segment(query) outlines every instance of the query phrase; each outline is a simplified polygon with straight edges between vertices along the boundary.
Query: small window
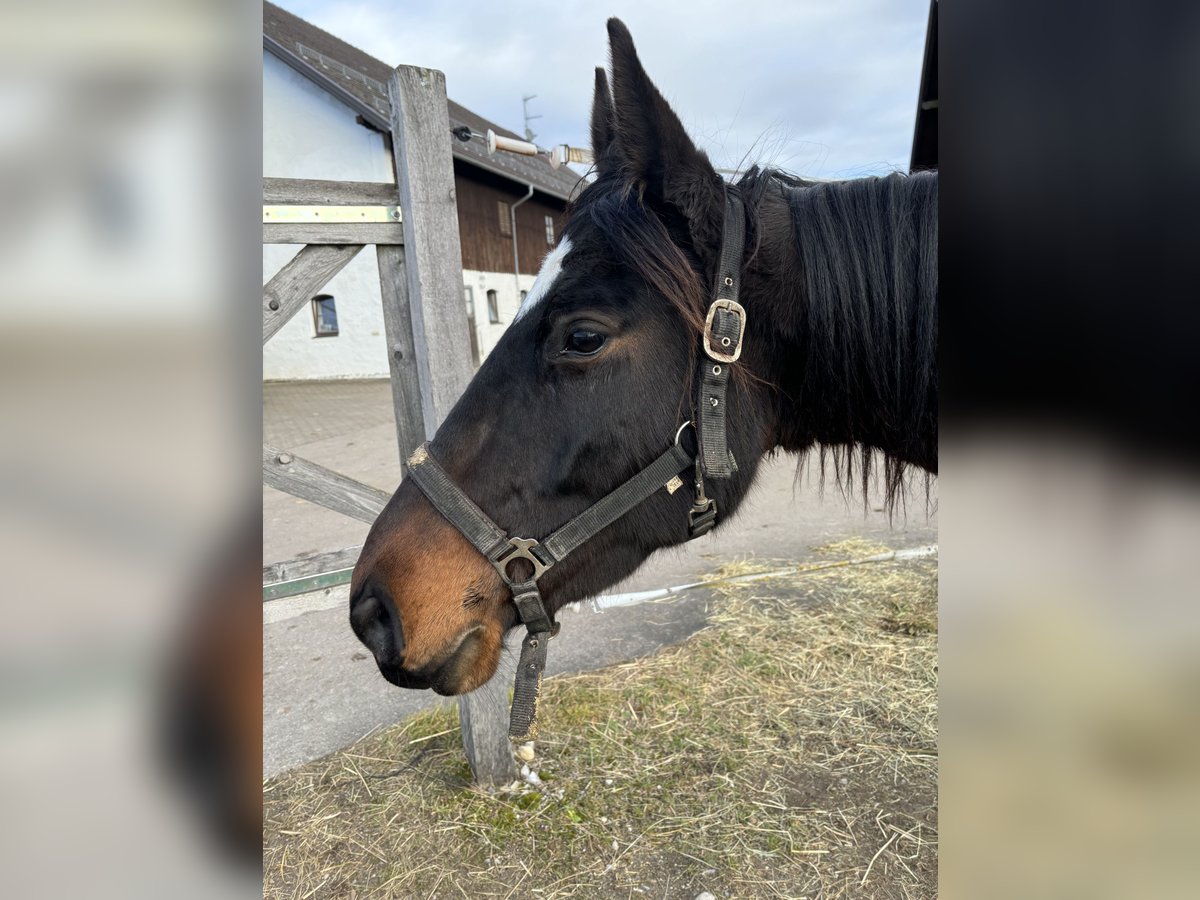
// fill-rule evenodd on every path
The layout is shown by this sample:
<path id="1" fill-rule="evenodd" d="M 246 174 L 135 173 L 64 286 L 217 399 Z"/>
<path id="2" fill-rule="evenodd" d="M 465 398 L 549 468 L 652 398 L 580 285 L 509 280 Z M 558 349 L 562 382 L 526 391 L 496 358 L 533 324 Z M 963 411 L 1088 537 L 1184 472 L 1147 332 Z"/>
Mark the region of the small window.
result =
<path id="1" fill-rule="evenodd" d="M 498 302 L 497 292 L 494 290 L 487 290 L 487 299 L 489 322 L 494 324 L 499 323 Z"/>
<path id="2" fill-rule="evenodd" d="M 320 295 L 312 299 L 312 306 L 314 321 L 315 337 L 337 336 L 339 334 L 335 301 L 331 295 Z"/>
<path id="3" fill-rule="evenodd" d="M 553 245 L 555 242 L 555 238 L 554 217 L 547 215 L 544 220 L 545 222 L 545 226 L 546 240 L 548 245 Z"/>
<path id="4" fill-rule="evenodd" d="M 498 201 L 498 212 L 500 233 L 504 236 L 512 236 L 510 212 L 510 207 L 508 203 L 502 201 Z"/>

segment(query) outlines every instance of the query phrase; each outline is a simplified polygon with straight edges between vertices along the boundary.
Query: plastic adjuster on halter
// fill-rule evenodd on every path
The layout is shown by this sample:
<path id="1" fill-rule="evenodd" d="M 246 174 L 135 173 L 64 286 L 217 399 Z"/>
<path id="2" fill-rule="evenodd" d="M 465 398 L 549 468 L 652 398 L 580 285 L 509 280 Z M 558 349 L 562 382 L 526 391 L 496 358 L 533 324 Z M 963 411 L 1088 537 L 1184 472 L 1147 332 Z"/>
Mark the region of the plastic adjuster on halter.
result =
<path id="1" fill-rule="evenodd" d="M 708 498 L 707 500 L 694 504 L 688 513 L 689 531 L 689 540 L 700 537 L 712 530 L 715 526 L 717 517 L 716 499 Z"/>
<path id="2" fill-rule="evenodd" d="M 544 601 L 536 584 L 532 581 L 527 581 L 512 586 L 514 604 L 517 608 L 519 617 L 521 621 L 531 633 L 544 632 L 550 632 L 557 633 L 557 623 L 553 621 L 552 616 L 546 608 Z"/>
<path id="3" fill-rule="evenodd" d="M 703 335 L 703 349 L 709 358 L 719 362 L 730 363 L 737 361 L 741 355 L 746 323 L 746 311 L 737 301 L 725 298 L 719 298 L 712 303 L 707 312 Z M 736 338 L 732 341 L 727 337 L 722 338 L 722 349 L 713 348 L 713 326 L 718 310 L 724 310 L 736 317 L 738 325 Z M 733 345 L 731 350 L 726 343 Z"/>

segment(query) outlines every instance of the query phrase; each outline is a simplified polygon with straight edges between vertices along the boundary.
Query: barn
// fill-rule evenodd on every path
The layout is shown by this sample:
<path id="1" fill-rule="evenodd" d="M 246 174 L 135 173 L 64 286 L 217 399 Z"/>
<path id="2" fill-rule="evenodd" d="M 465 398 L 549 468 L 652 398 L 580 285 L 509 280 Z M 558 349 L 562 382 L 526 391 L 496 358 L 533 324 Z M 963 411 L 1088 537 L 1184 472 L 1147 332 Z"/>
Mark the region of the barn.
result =
<path id="1" fill-rule="evenodd" d="M 939 103 L 938 94 L 938 44 L 937 40 L 938 0 L 931 0 L 923 61 L 913 142 L 910 160 L 910 172 L 938 169 L 938 131 L 937 127 Z"/>
<path id="2" fill-rule="evenodd" d="M 268 1 L 263 4 L 263 176 L 369 182 L 395 181 L 387 85 L 392 67 Z M 579 185 L 580 176 L 565 167 L 555 169 L 544 159 L 501 153 L 489 155 L 481 140 L 461 141 L 447 133 L 454 159 L 456 201 L 463 260 L 464 317 L 469 321 L 472 353 L 476 366 L 496 344 L 534 280 L 543 256 L 554 245 L 566 204 Z M 311 300 L 311 313 L 295 315 L 263 348 L 263 380 L 289 380 L 387 377 L 389 370 L 374 246 L 368 246 Z M 520 137 L 449 100 L 451 127 Z M 296 255 L 296 246 L 263 244 L 264 282 Z"/>

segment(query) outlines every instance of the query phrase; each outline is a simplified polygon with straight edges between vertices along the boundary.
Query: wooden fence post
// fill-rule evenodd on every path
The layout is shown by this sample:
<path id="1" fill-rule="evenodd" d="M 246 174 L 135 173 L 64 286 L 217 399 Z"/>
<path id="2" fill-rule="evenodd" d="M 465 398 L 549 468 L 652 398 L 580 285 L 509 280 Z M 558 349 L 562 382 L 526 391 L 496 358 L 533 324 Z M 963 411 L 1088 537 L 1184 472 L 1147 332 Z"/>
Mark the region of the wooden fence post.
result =
<path id="1" fill-rule="evenodd" d="M 449 119 L 443 72 L 401 65 L 390 78 L 391 129 L 404 232 L 403 273 L 386 274 L 383 267 L 396 256 L 379 247 L 383 298 L 401 456 L 405 460 L 418 443 L 432 436 L 472 377 L 472 362 L 465 305 Z M 507 735 L 505 686 L 497 679 L 459 700 L 464 747 L 476 781 L 507 782 L 516 778 L 516 767 Z M 408 423 L 419 406 L 424 435 Z M 405 358 L 410 346 L 413 358 Z"/>

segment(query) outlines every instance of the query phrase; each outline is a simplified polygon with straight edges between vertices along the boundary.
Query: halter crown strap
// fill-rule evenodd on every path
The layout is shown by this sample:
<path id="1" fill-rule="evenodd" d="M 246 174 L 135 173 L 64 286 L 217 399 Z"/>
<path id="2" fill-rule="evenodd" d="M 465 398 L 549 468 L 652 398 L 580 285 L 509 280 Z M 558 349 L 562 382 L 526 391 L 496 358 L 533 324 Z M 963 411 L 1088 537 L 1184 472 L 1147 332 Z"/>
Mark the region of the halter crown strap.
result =
<path id="1" fill-rule="evenodd" d="M 706 315 L 703 339 L 704 356 L 700 360 L 697 402 L 697 432 L 701 465 L 704 475 L 713 478 L 729 478 L 736 470 L 736 462 L 729 451 L 727 441 L 726 394 L 731 365 L 740 358 L 746 322 L 746 311 L 738 302 L 745 242 L 745 218 L 742 200 L 734 193 L 726 191 L 722 244 L 715 295 Z"/>

